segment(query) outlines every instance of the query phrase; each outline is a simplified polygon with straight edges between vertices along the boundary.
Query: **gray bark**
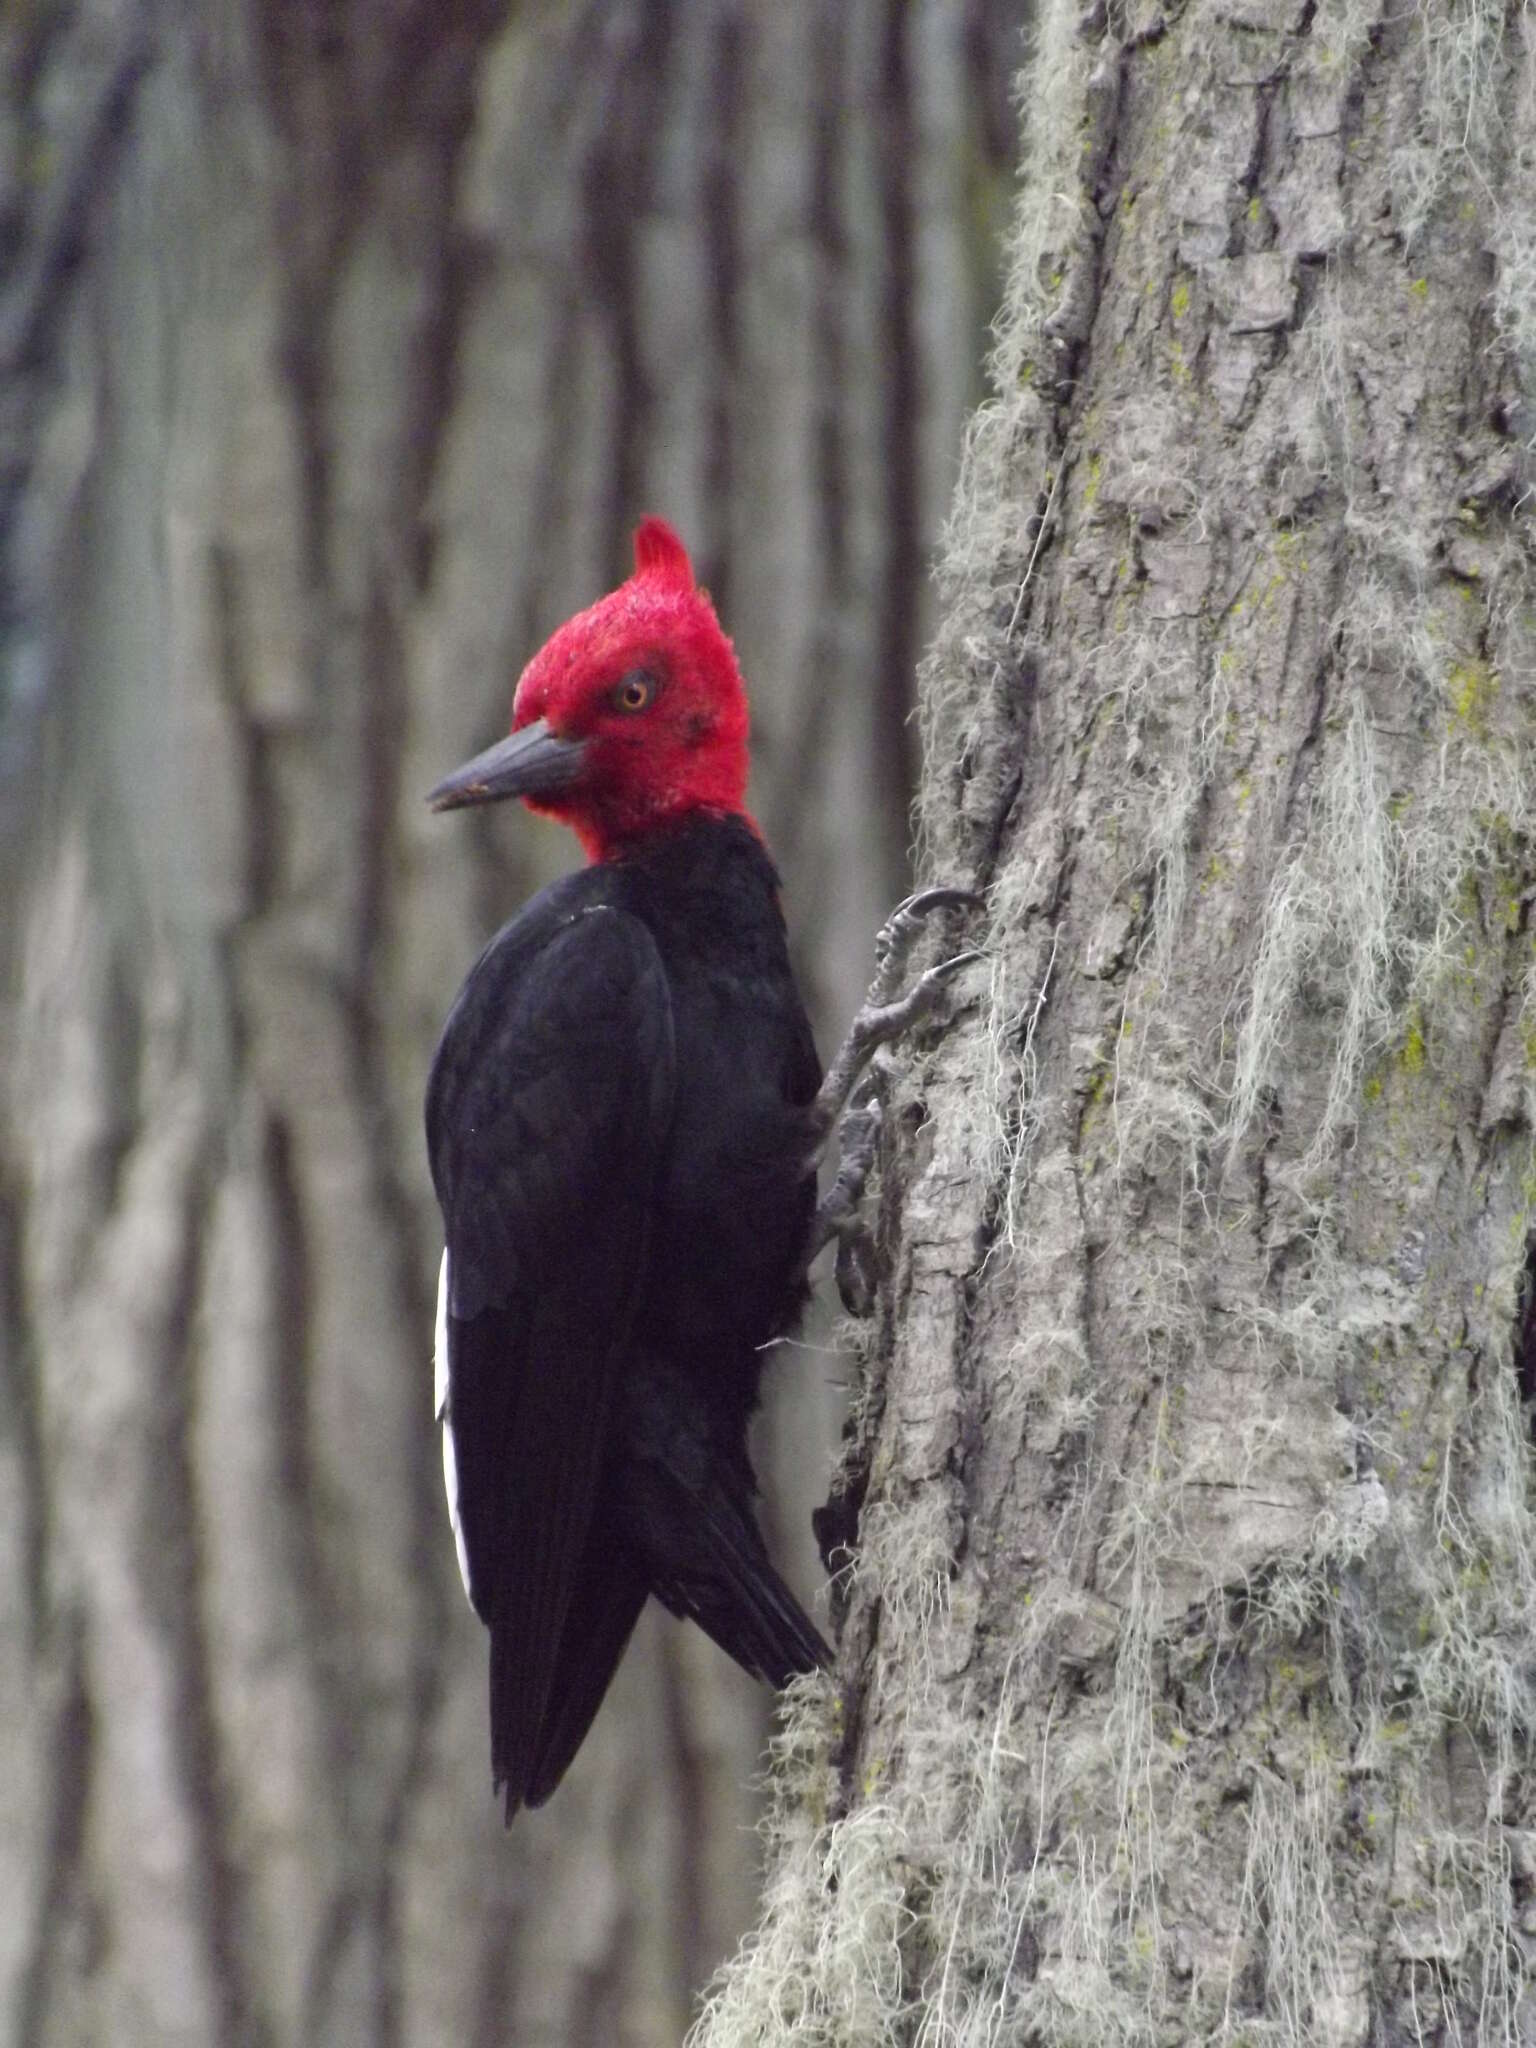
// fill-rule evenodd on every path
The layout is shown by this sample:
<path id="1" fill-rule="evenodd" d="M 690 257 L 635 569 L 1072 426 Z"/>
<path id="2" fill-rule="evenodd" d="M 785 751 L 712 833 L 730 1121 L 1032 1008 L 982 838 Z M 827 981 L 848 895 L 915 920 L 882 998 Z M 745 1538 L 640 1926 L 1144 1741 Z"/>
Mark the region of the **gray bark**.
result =
<path id="1" fill-rule="evenodd" d="M 483 1639 L 456 1587 L 428 1395 L 436 1226 L 419 1139 L 419 1096 L 436 1028 L 479 943 L 569 852 L 527 819 L 431 820 L 420 793 L 505 726 L 515 672 L 549 627 L 621 574 L 632 519 L 662 510 L 692 542 L 755 689 L 759 811 L 782 856 L 802 966 L 828 1037 L 866 973 L 869 931 L 906 876 L 909 672 L 928 623 L 920 573 L 947 500 L 990 289 L 986 213 L 1011 160 L 1005 107 L 1011 9 L 958 0 L 785 8 L 753 0 L 574 6 L 79 3 L 8 15 L 3 50 L 4 689 L 0 1189 L 0 2037 L 15 2044 L 676 2042 L 695 1990 L 747 1922 L 757 1878 L 750 1824 L 768 1707 L 699 1637 L 648 1619 L 570 1783 L 505 1838 L 488 1787 Z M 825 1478 L 837 1367 L 787 1358 L 761 1458 L 808 1598 L 817 1584 L 805 1517 Z"/>
<path id="2" fill-rule="evenodd" d="M 1530 1444 L 1536 1244 L 1536 820 L 1530 793 L 1536 714 L 1536 42 L 1528 9 L 1200 0 L 1180 10 L 1048 4 L 1024 87 L 1029 134 L 993 398 L 976 422 L 944 570 L 945 614 L 924 686 L 926 863 L 932 877 L 987 889 L 986 954 L 895 1088 L 883 1166 L 881 1290 L 842 1487 L 845 1523 L 859 1507 L 837 1695 L 811 1687 L 786 1726 L 765 1915 L 698 2030 L 699 2043 L 1503 2043 L 1536 2039 L 1536 1546 Z"/>

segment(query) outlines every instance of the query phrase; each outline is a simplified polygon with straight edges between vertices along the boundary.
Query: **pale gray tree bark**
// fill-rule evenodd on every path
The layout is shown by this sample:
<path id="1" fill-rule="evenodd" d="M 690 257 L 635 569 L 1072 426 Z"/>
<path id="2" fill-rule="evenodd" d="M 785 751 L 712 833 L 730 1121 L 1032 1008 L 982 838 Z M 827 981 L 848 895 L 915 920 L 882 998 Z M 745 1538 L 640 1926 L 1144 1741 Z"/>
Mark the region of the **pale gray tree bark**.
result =
<path id="1" fill-rule="evenodd" d="M 505 726 L 516 670 L 549 627 L 622 574 L 633 518 L 661 510 L 691 541 L 755 687 L 759 811 L 782 856 L 801 964 L 828 1038 L 867 973 L 869 934 L 906 877 L 910 672 L 929 623 L 922 571 L 947 502 L 993 290 L 993 218 L 1014 163 L 1007 95 L 1018 10 L 982 0 L 647 0 L 581 5 L 59 0 L 0 21 L 4 655 L 0 1214 L 0 2038 L 17 2044 L 668 2043 L 751 1912 L 765 1701 L 690 1632 L 647 1621 L 578 1768 L 552 1808 L 503 1836 L 488 1784 L 483 1640 L 455 1584 L 428 1393 L 436 1225 L 419 1138 L 419 1099 L 435 1031 L 478 945 L 568 850 L 527 819 L 430 820 L 420 793 Z M 827 1474 L 839 1363 L 787 1357 L 763 1452 L 782 1549 L 798 1538 L 807 1598 L 818 1580 L 805 1523 Z"/>
<path id="2" fill-rule="evenodd" d="M 992 400 L 977 419 L 944 566 L 945 615 L 924 683 L 926 868 L 986 892 L 985 955 L 892 1087 L 879 1215 L 882 1280 L 832 1535 L 849 1543 L 839 1690 L 809 1688 L 786 1724 L 765 1914 L 698 2030 L 700 2044 L 1503 2044 L 1536 2040 L 1536 1569 L 1528 1398 L 1536 1391 L 1536 807 L 1536 18 L 1523 6 L 1452 0 L 1398 10 L 1347 0 L 1047 1 L 1024 85 L 1026 160 Z"/>

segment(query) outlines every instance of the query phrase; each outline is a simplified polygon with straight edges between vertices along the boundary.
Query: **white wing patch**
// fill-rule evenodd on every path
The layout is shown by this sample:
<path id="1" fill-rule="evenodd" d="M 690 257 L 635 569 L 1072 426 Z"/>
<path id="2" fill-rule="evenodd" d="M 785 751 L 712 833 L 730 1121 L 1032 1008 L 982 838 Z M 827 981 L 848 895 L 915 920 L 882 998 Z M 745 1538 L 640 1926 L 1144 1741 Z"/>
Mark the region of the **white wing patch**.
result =
<path id="1" fill-rule="evenodd" d="M 440 1266 L 434 1340 L 434 1398 L 436 1418 L 442 1428 L 442 1449 L 446 1497 L 461 1577 L 467 1597 L 470 1591 L 470 1571 L 460 1516 L 458 1476 L 449 1401 L 448 1326 L 449 1273 L 446 1248 Z"/>

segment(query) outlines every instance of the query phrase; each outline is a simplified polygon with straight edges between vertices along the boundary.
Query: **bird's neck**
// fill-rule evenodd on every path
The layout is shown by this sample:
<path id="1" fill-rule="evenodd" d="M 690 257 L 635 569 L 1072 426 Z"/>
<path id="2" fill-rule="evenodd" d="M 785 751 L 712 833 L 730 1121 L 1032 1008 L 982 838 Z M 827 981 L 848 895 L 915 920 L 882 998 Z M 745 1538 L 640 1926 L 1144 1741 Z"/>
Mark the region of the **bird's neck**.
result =
<path id="1" fill-rule="evenodd" d="M 595 883 L 642 918 L 650 928 L 670 973 L 685 980 L 698 976 L 740 983 L 743 978 L 787 972 L 786 942 L 776 870 L 753 822 L 739 810 L 729 813 L 695 812 L 669 833 L 657 834 L 593 871 Z"/>
<path id="2" fill-rule="evenodd" d="M 632 861 L 650 865 L 666 859 L 690 834 L 691 828 L 734 821 L 762 846 L 764 838 L 756 821 L 741 805 L 715 805 L 702 801 L 692 801 L 643 818 L 629 819 L 611 814 L 569 819 L 590 863 Z"/>
<path id="3" fill-rule="evenodd" d="M 778 876 L 755 822 L 742 810 L 724 813 L 696 809 L 667 829 L 630 842 L 598 864 L 619 879 L 626 896 L 638 906 L 648 905 L 673 918 L 681 916 L 685 927 L 710 937 L 711 946 L 723 944 L 733 927 L 759 899 L 778 904 Z"/>

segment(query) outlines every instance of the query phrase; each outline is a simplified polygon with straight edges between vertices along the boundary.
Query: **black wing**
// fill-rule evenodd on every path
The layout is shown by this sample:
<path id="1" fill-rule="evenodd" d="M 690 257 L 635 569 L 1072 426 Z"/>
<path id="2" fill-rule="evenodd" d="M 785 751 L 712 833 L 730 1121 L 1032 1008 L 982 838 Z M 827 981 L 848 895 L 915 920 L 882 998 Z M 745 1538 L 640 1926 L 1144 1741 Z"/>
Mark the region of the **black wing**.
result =
<path id="1" fill-rule="evenodd" d="M 609 1431 L 614 1389 L 645 1260 L 653 1189 L 672 1113 L 674 1066 L 671 1004 L 661 961 L 644 924 L 602 902 L 561 913 L 559 896 L 542 898 L 493 942 L 465 985 L 439 1045 L 427 1096 L 428 1146 L 447 1239 L 449 1412 L 471 1598 L 491 1632 L 492 1771 L 511 1814 L 542 1790 L 551 1757 L 575 1702 L 591 1697 L 589 1720 L 639 1607 L 628 1579 L 613 1588 L 616 1610 L 603 1642 L 567 1628 L 574 1596 L 589 1607 L 597 1594 L 584 1561 Z"/>

